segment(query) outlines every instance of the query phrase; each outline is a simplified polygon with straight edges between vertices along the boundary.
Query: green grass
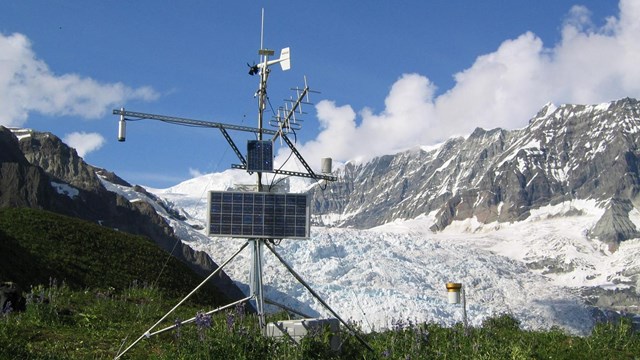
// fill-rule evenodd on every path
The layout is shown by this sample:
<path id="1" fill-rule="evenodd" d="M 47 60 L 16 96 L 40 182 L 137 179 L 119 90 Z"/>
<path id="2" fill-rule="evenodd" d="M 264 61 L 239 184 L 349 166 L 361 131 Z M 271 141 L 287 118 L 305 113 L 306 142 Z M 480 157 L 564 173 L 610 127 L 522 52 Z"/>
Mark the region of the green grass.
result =
<path id="1" fill-rule="evenodd" d="M 589 337 L 570 336 L 558 330 L 540 332 L 521 330 L 517 321 L 507 315 L 486 320 L 482 327 L 465 329 L 460 325 L 448 328 L 433 324 L 398 323 L 390 330 L 362 335 L 375 351 L 369 351 L 347 332 L 341 332 L 342 348 L 340 352 L 331 351 L 328 334 L 321 332 L 305 339 L 299 346 L 284 340 L 262 337 L 255 316 L 236 309 L 229 309 L 213 315 L 210 325 L 183 324 L 177 329 L 143 339 L 124 355 L 123 359 L 568 359 L 637 359 L 640 355 L 640 334 L 632 332 L 630 320 L 623 320 L 618 323 L 598 324 Z M 177 303 L 178 299 L 169 297 L 155 287 L 133 285 L 120 291 L 106 294 L 101 290 L 73 290 L 65 285 L 35 286 L 28 295 L 27 312 L 0 315 L 0 359 L 110 359 L 140 336 Z M 174 324 L 177 319 L 184 320 L 211 309 L 191 303 L 181 307 L 155 330 Z M 42 302 L 43 297 L 50 301 Z"/>

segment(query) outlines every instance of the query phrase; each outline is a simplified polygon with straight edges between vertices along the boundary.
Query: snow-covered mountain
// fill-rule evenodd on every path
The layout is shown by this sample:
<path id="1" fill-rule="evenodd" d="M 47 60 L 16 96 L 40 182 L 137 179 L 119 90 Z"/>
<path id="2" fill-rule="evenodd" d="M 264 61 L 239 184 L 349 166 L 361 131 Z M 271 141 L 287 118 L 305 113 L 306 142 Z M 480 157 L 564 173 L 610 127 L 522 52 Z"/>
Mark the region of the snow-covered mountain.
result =
<path id="1" fill-rule="evenodd" d="M 640 102 L 627 98 L 600 105 L 547 105 L 532 119 L 527 127 L 512 131 L 497 129 L 487 131 L 479 128 L 467 137 L 452 138 L 436 147 L 419 147 L 399 154 L 383 156 L 363 164 L 348 164 L 336 172 L 341 181 L 328 185 L 326 190 L 315 189 L 314 196 L 316 203 L 316 221 L 321 224 L 366 228 L 377 226 L 399 219 L 410 219 L 436 211 L 433 230 L 442 230 L 454 221 L 474 218 L 481 223 L 510 222 L 526 219 L 534 209 L 577 199 L 594 199 L 600 207 L 607 209 L 589 235 L 616 246 L 620 241 L 638 237 L 640 233 L 629 219 L 628 212 L 639 207 L 640 175 L 638 167 L 640 156 L 640 141 L 637 135 L 640 130 Z"/>
<path id="2" fill-rule="evenodd" d="M 545 106 L 525 128 L 513 131 L 476 129 L 469 137 L 451 139 L 437 146 L 416 148 L 402 153 L 380 157 L 366 163 L 349 163 L 335 171 L 340 180 L 321 187 L 302 179 L 290 179 L 292 188 L 313 193 L 315 225 L 310 240 L 283 240 L 276 249 L 342 317 L 354 320 L 366 331 L 389 327 L 396 321 L 429 321 L 449 324 L 463 320 L 461 307 L 447 304 L 445 282 L 462 282 L 466 290 L 470 324 L 478 325 L 487 317 L 505 312 L 515 315 L 526 328 L 560 327 L 575 333 L 587 333 L 602 308 L 638 312 L 640 280 L 640 211 L 637 134 L 640 129 L 640 103 L 630 98 L 610 103 L 590 106 L 575 105 Z M 176 234 L 196 250 L 205 251 L 219 264 L 240 248 L 244 240 L 206 237 L 202 231 L 206 223 L 207 191 L 228 190 L 255 181 L 242 171 L 231 170 L 195 178 L 167 189 L 149 189 L 145 192 L 103 181 L 105 187 L 134 201 L 148 201 L 170 223 Z M 267 255 L 265 274 L 267 297 L 313 316 L 328 314 L 273 256 Z M 246 292 L 250 257 L 248 250 L 224 269 Z"/>

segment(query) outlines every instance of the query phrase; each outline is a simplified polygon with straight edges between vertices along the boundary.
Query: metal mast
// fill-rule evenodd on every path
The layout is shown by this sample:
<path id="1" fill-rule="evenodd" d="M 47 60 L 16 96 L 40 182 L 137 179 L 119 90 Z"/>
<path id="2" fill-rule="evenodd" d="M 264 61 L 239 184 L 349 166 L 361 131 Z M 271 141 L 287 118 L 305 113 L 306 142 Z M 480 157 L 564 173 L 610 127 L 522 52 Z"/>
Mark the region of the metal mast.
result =
<path id="1" fill-rule="evenodd" d="M 266 107 L 266 95 L 268 75 L 270 71 L 268 67 L 268 57 L 274 54 L 274 50 L 264 49 L 264 9 L 262 9 L 261 18 L 261 31 L 260 48 L 258 52 L 260 56 L 261 69 L 260 74 L 260 79 L 258 93 L 258 140 L 262 140 L 263 131 L 263 114 Z M 257 191 L 262 191 L 262 185 L 261 180 L 262 176 L 262 172 L 257 172 Z"/>
<path id="2" fill-rule="evenodd" d="M 251 295 L 255 300 L 258 316 L 260 328 L 264 330 L 266 325 L 264 306 L 263 277 L 263 271 L 264 239 L 250 239 L 252 255 L 252 264 L 250 278 L 250 287 Z M 264 49 L 264 9 L 262 9 L 261 16 L 261 30 L 260 47 L 259 51 L 261 68 L 258 92 L 258 140 L 261 141 L 263 133 L 263 115 L 266 104 L 266 90 L 269 71 L 268 64 L 268 56 L 274 54 L 273 50 Z M 256 192 L 262 192 L 262 171 L 257 171 L 257 181 Z"/>

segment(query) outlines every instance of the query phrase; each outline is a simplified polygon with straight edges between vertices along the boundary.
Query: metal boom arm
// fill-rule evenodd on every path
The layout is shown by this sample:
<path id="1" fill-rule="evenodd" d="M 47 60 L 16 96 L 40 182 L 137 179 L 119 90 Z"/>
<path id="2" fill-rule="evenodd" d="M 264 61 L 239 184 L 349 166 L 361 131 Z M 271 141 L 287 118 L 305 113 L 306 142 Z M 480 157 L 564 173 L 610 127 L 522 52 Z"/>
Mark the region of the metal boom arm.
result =
<path id="1" fill-rule="evenodd" d="M 277 131 L 266 129 L 261 129 L 253 127 L 244 126 L 229 124 L 198 120 L 154 114 L 142 113 L 140 112 L 126 111 L 122 109 L 114 109 L 113 114 L 127 117 L 140 120 L 147 119 L 157 120 L 169 123 L 178 124 L 189 125 L 198 127 L 219 128 L 248 132 L 259 133 L 261 132 L 265 134 L 275 135 Z"/>
<path id="2" fill-rule="evenodd" d="M 305 177 L 333 181 L 338 180 L 335 176 L 320 174 L 316 174 L 307 163 L 291 141 L 280 128 L 278 131 L 274 130 L 229 124 L 162 115 L 130 111 L 122 109 L 113 109 L 113 115 L 120 115 L 122 120 L 141 120 L 145 119 L 154 120 L 175 124 L 185 125 L 197 127 L 216 128 L 220 129 L 224 137 L 232 148 L 240 160 L 243 165 L 232 165 L 232 168 L 239 169 L 247 169 L 247 164 L 246 160 L 227 132 L 228 129 L 247 132 L 259 133 L 274 135 L 274 140 L 278 136 L 282 137 L 287 145 L 302 164 L 307 173 L 294 172 L 282 170 L 274 170 L 273 172 L 277 174 Z M 299 97 L 298 102 L 299 103 L 303 97 Z M 305 95 L 309 88 L 305 88 Z"/>

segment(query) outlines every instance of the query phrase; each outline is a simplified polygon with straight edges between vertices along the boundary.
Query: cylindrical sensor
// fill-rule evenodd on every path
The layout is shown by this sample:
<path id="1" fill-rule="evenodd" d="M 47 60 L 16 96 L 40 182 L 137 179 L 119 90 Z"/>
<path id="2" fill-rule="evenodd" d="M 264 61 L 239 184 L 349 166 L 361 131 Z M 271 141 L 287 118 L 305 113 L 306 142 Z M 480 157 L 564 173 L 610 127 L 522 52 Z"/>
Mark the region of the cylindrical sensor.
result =
<path id="1" fill-rule="evenodd" d="M 450 304 L 459 304 L 460 302 L 460 296 L 462 285 L 461 283 L 452 283 L 450 282 L 446 284 L 446 285 L 448 296 L 448 300 Z"/>
<path id="2" fill-rule="evenodd" d="M 118 133 L 118 141 L 123 142 L 125 141 L 126 137 L 126 123 L 124 118 L 124 114 L 121 114 L 119 122 Z"/>
<path id="3" fill-rule="evenodd" d="M 332 158 L 322 158 L 321 161 L 321 172 L 324 174 L 331 174 L 332 172 Z"/>

